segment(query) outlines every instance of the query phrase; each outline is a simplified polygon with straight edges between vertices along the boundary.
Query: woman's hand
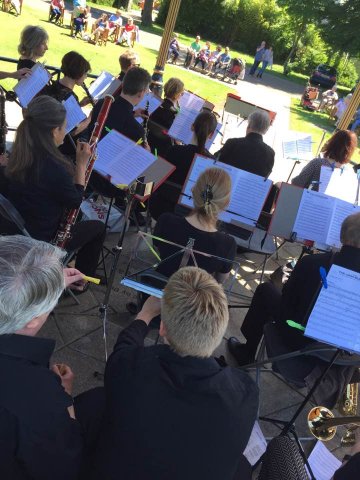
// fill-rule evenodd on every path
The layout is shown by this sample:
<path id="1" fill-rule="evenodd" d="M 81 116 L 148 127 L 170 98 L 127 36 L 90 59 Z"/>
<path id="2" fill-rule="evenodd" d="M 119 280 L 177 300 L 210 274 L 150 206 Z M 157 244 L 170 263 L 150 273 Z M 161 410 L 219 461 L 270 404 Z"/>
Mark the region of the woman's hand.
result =
<path id="1" fill-rule="evenodd" d="M 76 165 L 80 167 L 85 167 L 86 169 L 91 153 L 91 149 L 89 144 L 84 142 L 79 141 L 77 142 L 76 155 Z"/>
<path id="2" fill-rule="evenodd" d="M 31 69 L 27 68 L 23 68 L 16 71 L 11 74 L 11 78 L 17 79 L 19 80 L 30 75 L 31 75 Z"/>

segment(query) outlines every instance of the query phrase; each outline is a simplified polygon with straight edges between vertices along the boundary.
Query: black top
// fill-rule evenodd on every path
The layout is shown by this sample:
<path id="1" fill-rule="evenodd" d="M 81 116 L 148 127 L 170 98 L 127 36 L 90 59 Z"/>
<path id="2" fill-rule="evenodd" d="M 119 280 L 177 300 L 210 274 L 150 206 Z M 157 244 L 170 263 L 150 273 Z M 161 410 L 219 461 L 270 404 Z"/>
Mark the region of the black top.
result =
<path id="1" fill-rule="evenodd" d="M 360 467 L 360 452 L 358 452 L 350 458 L 348 462 L 343 466 L 335 472 L 333 479 L 336 480 L 354 480 L 358 478 Z"/>
<path id="2" fill-rule="evenodd" d="M 190 237 L 195 240 L 194 249 L 206 253 L 231 260 L 227 262 L 199 255 L 195 255 L 199 267 L 211 274 L 218 273 L 229 273 L 232 267 L 231 261 L 234 260 L 236 253 L 236 243 L 233 237 L 221 232 L 206 232 L 193 227 L 185 218 L 169 213 L 164 213 L 159 219 L 155 226 L 154 235 L 159 237 L 181 245 L 186 246 Z M 182 253 L 177 256 L 167 261 L 160 265 L 157 270 L 162 274 L 169 277 L 178 270 L 182 259 Z M 154 243 L 159 250 L 161 259 L 165 259 L 176 252 L 180 250 L 176 247 L 159 241 L 154 240 Z M 188 265 L 194 265 L 190 257 Z"/>
<path id="3" fill-rule="evenodd" d="M 256 416 L 258 401 L 257 387 L 246 373 L 230 367 L 222 368 L 213 358 L 180 357 L 167 345 L 157 345 L 144 348 L 144 341 L 149 329 L 143 320 L 136 320 L 120 333 L 112 354 L 108 360 L 105 372 L 105 383 L 107 410 L 94 458 L 93 478 L 139 480 L 233 480 L 239 459 L 248 441 Z"/>
<path id="4" fill-rule="evenodd" d="M 171 101 L 165 98 L 161 105 L 150 115 L 148 125 L 149 130 L 147 139 L 152 152 L 157 151 L 158 155 L 162 156 L 166 158 L 169 150 L 173 144 L 171 137 L 167 136 L 167 132 L 170 128 L 178 112 Z"/>
<path id="5" fill-rule="evenodd" d="M 186 179 L 193 160 L 195 155 L 201 153 L 199 147 L 194 145 L 188 144 L 190 145 L 173 145 L 168 151 L 165 158 L 177 168 L 162 185 L 152 194 L 150 201 L 150 211 L 153 218 L 156 219 L 163 213 L 168 212 L 173 212 Z M 212 155 L 206 150 L 206 156 L 212 159 Z"/>
<path id="6" fill-rule="evenodd" d="M 9 179 L 9 198 L 13 203 L 23 217 L 26 223 L 25 227 L 34 238 L 46 241 L 51 241 L 54 237 L 58 227 L 65 208 L 78 208 L 81 204 L 84 187 L 79 185 L 75 185 L 71 176 L 62 165 L 55 160 L 48 158 L 49 159 L 39 161 L 38 179 L 28 180 L 25 184 Z"/>
<path id="7" fill-rule="evenodd" d="M 340 251 L 334 255 L 329 253 L 303 256 L 305 257 L 298 261 L 292 273 L 283 288 L 282 295 L 280 320 L 283 327 L 283 332 L 286 337 L 287 344 L 294 349 L 300 348 L 314 341 L 299 334 L 298 330 L 291 328 L 286 325 L 286 320 L 292 320 L 297 323 L 305 325 L 318 291 L 321 286 L 321 282 L 319 270 L 322 265 L 328 272 L 331 265 L 335 264 L 360 273 L 360 249 L 348 246 L 343 246 Z"/>
<path id="8" fill-rule="evenodd" d="M 174 105 L 172 101 L 166 98 L 165 98 L 161 105 L 150 115 L 150 119 L 167 130 L 170 128 L 178 112 Z"/>
<path id="9" fill-rule="evenodd" d="M 73 90 L 62 84 L 61 84 L 59 80 L 58 81 L 54 81 L 50 84 L 46 86 L 42 92 L 45 95 L 51 96 L 60 102 L 62 102 L 70 97 L 70 95 L 73 95 L 78 103 L 79 103 L 79 101 L 78 97 L 74 92 Z"/>
<path id="10" fill-rule="evenodd" d="M 108 132 L 107 128 L 110 130 L 114 129 L 136 142 L 141 138 L 143 138 L 144 132 L 143 126 L 138 123 L 134 117 L 133 110 L 133 105 L 123 98 L 120 95 L 111 106 L 108 117 L 105 125 L 107 129 L 103 129 L 101 137 L 102 139 Z M 102 99 L 96 103 L 92 113 L 92 119 L 88 128 L 88 137 L 90 138 L 91 133 L 93 130 L 95 121 L 96 121 L 104 100 Z"/>
<path id="11" fill-rule="evenodd" d="M 0 372 L 2 384 L 0 391 L 0 478 L 10 480 L 65 480 L 75 480 L 78 476 L 82 450 L 82 436 L 79 424 L 69 416 L 67 408 L 72 405 L 72 398 L 64 391 L 58 376 L 49 370 L 48 366 L 56 341 L 14 334 L 14 335 L 0 335 Z"/>
<path id="12" fill-rule="evenodd" d="M 36 63 L 35 61 L 28 59 L 19 59 L 17 65 L 17 70 L 19 70 L 23 68 L 27 68 L 31 69 Z"/>
<path id="13" fill-rule="evenodd" d="M 264 142 L 262 135 L 255 133 L 249 133 L 246 137 L 240 138 L 234 138 L 227 140 L 225 144 L 222 148 L 216 155 L 221 162 L 228 164 L 245 171 L 264 177 L 268 177 L 273 169 L 275 154 L 274 150 Z"/>
<path id="14" fill-rule="evenodd" d="M 126 74 L 126 72 L 122 71 L 119 73 L 118 80 L 122 82 Z"/>

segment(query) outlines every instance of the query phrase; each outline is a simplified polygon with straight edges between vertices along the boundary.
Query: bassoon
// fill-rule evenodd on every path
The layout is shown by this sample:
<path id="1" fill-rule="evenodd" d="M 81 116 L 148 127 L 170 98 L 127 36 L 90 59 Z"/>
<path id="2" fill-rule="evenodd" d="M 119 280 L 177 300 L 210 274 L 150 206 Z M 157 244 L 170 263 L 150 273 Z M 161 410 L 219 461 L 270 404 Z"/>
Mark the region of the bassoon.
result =
<path id="1" fill-rule="evenodd" d="M 4 90 L 0 86 L 0 155 L 5 154 L 6 152 L 6 140 L 7 128 L 5 111 L 5 107 L 6 95 Z"/>
<path id="2" fill-rule="evenodd" d="M 84 191 L 86 188 L 97 157 L 96 150 L 97 144 L 99 140 L 110 110 L 110 108 L 115 99 L 110 95 L 106 95 L 98 115 L 89 143 L 90 143 L 91 153 L 85 174 L 85 178 Z M 68 241 L 71 237 L 71 228 L 75 223 L 81 207 L 74 209 L 66 209 L 58 230 L 52 243 L 61 248 L 65 248 Z"/>

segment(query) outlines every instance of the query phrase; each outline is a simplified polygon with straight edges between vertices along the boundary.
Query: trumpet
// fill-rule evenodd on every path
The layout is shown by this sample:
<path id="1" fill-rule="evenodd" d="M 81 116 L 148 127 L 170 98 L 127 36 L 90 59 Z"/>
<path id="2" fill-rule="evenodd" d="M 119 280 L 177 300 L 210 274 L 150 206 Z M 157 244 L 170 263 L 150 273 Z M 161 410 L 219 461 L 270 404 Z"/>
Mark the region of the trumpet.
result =
<path id="1" fill-rule="evenodd" d="M 360 425 L 360 416 L 351 416 L 335 417 L 333 413 L 328 408 L 321 406 L 316 406 L 309 411 L 308 418 L 308 425 L 309 429 L 313 436 L 319 440 L 324 441 L 328 441 L 334 438 L 338 426 L 352 424 Z"/>

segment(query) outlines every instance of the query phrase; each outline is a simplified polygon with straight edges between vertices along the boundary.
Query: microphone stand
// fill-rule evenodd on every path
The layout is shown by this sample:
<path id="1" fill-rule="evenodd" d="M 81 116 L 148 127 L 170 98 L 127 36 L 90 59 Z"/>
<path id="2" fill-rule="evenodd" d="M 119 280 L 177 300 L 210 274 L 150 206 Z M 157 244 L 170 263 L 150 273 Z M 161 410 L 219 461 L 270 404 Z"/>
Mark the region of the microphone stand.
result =
<path id="1" fill-rule="evenodd" d="M 128 222 L 137 197 L 143 197 L 151 194 L 153 187 L 153 182 L 144 183 L 144 177 L 138 177 L 133 184 L 129 185 L 126 198 L 126 207 L 124 215 L 124 222 L 117 245 L 113 249 L 114 257 L 110 272 L 104 299 L 99 308 L 100 317 L 103 327 L 103 333 L 105 353 L 105 359 L 107 360 L 108 356 L 107 343 L 107 334 L 106 330 L 107 324 L 107 316 L 109 305 L 109 301 L 117 269 L 118 264 L 123 248 L 124 239 Z"/>

